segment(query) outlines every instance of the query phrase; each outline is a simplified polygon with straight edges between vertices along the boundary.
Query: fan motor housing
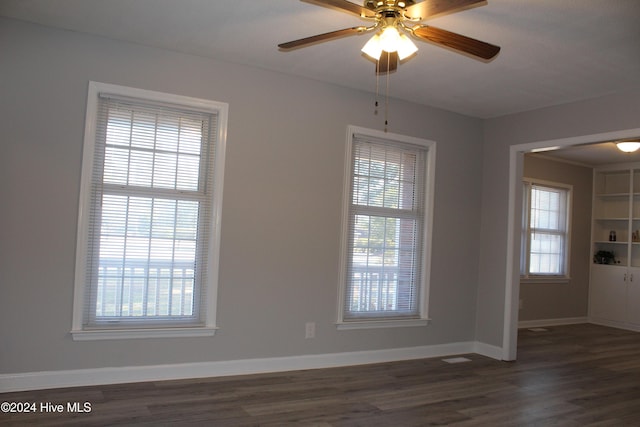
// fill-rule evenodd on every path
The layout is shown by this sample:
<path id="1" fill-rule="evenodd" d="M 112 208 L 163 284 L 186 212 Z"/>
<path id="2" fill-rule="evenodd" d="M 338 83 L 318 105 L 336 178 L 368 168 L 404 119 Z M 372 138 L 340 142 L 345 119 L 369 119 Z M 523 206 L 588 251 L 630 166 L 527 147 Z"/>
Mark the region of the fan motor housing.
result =
<path id="1" fill-rule="evenodd" d="M 413 0 L 364 0 L 364 7 L 373 10 L 401 10 L 406 8 L 414 4 L 416 2 Z"/>

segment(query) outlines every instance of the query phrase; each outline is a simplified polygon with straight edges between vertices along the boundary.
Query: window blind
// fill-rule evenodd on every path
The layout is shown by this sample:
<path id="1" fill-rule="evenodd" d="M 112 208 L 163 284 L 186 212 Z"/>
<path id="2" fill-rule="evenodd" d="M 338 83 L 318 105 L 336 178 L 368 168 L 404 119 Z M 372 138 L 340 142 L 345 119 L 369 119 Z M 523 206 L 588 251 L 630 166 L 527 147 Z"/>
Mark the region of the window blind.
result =
<path id="1" fill-rule="evenodd" d="M 207 271 L 213 212 L 213 172 L 217 115 L 210 112 L 200 112 L 175 106 L 115 97 L 99 97 L 93 172 L 91 187 L 84 315 L 84 329 L 94 328 L 191 326 L 203 324 L 206 312 L 205 283 L 213 272 Z"/>
<path id="2" fill-rule="evenodd" d="M 532 184 L 530 198 L 530 233 L 529 274 L 561 275 L 565 273 L 565 253 L 567 234 L 567 190 Z"/>
<path id="3" fill-rule="evenodd" d="M 521 273 L 523 277 L 546 276 L 568 276 L 569 229 L 569 209 L 571 189 L 562 187 L 536 183 L 525 180 L 523 190 L 523 211 Z"/>
<path id="4" fill-rule="evenodd" d="M 348 215 L 347 271 L 343 317 L 345 321 L 378 318 L 417 318 L 420 314 L 419 300 L 422 260 L 426 163 L 426 151 L 424 147 L 380 139 L 367 135 L 354 134 L 352 146 L 350 200 Z"/>

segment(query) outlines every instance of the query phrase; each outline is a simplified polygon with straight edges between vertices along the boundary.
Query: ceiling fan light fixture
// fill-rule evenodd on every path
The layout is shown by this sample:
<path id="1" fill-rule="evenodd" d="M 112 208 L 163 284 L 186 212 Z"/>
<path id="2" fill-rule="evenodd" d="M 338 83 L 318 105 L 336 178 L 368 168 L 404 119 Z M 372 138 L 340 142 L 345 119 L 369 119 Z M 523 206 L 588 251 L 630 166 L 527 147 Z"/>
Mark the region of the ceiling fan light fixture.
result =
<path id="1" fill-rule="evenodd" d="M 399 60 L 402 60 L 414 54 L 418 49 L 416 45 L 404 34 L 400 34 L 396 27 L 386 27 L 382 32 L 374 35 L 363 47 L 361 51 L 370 57 L 375 60 L 379 60 L 383 51 L 390 52 L 397 52 Z"/>
<path id="2" fill-rule="evenodd" d="M 397 49 L 399 60 L 403 60 L 414 54 L 418 50 L 417 46 L 413 43 L 407 35 L 403 34 L 400 37 L 400 42 Z"/>
<path id="3" fill-rule="evenodd" d="M 375 60 L 379 60 L 383 49 L 380 42 L 380 38 L 379 34 L 375 34 L 363 47 L 361 51 L 370 57 Z"/>
<path id="4" fill-rule="evenodd" d="M 616 144 L 618 149 L 624 152 L 629 153 L 637 151 L 640 147 L 640 141 L 626 141 L 624 142 L 617 142 Z"/>
<path id="5" fill-rule="evenodd" d="M 389 52 L 394 52 L 398 50 L 398 47 L 401 43 L 401 37 L 397 28 L 393 26 L 386 26 L 380 35 L 380 44 L 383 50 Z"/>

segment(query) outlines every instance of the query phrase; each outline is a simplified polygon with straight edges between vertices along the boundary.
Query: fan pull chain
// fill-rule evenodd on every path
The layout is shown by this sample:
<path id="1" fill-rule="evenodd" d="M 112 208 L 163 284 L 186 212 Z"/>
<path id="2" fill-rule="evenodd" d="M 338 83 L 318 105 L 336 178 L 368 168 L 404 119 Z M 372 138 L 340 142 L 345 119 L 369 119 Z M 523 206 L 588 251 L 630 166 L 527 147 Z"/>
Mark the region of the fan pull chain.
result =
<path id="1" fill-rule="evenodd" d="M 389 97 L 389 90 L 390 76 L 389 76 L 391 68 L 390 60 L 391 54 L 390 52 L 386 52 L 387 56 L 386 84 L 385 95 L 384 132 L 387 132 L 388 124 Z M 376 62 L 376 66 L 375 101 L 374 115 L 378 115 L 380 85 L 379 82 L 379 76 L 381 71 L 381 62 L 379 58 Z M 385 53 L 383 50 L 383 54 Z"/>
<path id="2" fill-rule="evenodd" d="M 379 91 L 379 74 L 378 72 L 380 64 L 379 60 L 376 60 L 376 81 L 375 88 L 376 86 L 375 104 L 374 115 L 378 115 L 378 109 L 379 101 L 378 103 Z"/>
<path id="3" fill-rule="evenodd" d="M 388 120 L 388 113 L 389 97 L 390 65 L 390 57 L 391 53 L 387 52 L 387 68 L 386 83 L 385 104 L 385 123 L 384 132 L 387 132 Z"/>

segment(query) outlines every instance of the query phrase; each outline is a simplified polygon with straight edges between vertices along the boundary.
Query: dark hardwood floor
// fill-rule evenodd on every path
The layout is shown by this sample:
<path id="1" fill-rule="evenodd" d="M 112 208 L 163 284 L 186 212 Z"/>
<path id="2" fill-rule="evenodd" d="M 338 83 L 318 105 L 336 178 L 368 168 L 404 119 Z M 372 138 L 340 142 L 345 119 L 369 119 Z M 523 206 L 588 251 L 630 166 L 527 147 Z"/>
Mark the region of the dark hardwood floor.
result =
<path id="1" fill-rule="evenodd" d="M 473 354 L 463 356 L 471 361 L 451 364 L 438 358 L 350 367 L 245 376 L 87 387 L 0 394 L 0 401 L 29 402 L 48 402 L 65 405 L 69 402 L 91 402 L 91 412 L 71 414 L 0 414 L 0 425 L 68 426 L 73 425 L 207 425 L 219 427 L 243 426 L 388 427 L 444 425 L 467 426 L 640 426 L 640 334 L 589 324 L 552 327 L 545 331 L 520 330 L 518 362 L 501 362 Z"/>

